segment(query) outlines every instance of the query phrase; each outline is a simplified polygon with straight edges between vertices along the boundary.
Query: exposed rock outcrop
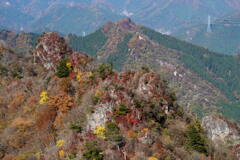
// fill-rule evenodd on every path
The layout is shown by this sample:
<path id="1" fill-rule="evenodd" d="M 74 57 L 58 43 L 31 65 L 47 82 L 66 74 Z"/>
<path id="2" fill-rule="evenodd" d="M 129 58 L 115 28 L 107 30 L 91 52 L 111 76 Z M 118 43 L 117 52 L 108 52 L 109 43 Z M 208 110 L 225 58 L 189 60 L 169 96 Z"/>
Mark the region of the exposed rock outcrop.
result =
<path id="1" fill-rule="evenodd" d="M 65 40 L 56 33 L 54 32 L 49 32 L 44 34 L 40 37 L 38 45 L 37 45 L 35 50 L 33 53 L 34 59 L 38 59 L 46 69 L 51 70 L 56 70 L 57 65 L 60 60 L 67 57 L 74 65 L 78 67 L 86 65 L 91 59 L 86 54 L 79 52 L 74 51 L 70 48 L 68 46 Z"/>
<path id="2" fill-rule="evenodd" d="M 49 70 L 52 69 L 56 70 L 56 64 L 67 55 L 69 55 L 73 52 L 72 51 L 67 45 L 64 39 L 58 35 L 59 34 L 53 32 L 49 32 L 44 34 L 40 37 L 39 42 L 34 52 L 34 56 L 36 56 L 42 63 L 45 68 Z"/>
<path id="3" fill-rule="evenodd" d="M 230 140 L 233 141 L 234 144 L 236 144 L 240 143 L 240 131 L 237 125 L 234 124 L 228 121 L 224 118 L 220 116 L 212 115 L 210 115 L 203 118 L 202 123 L 203 128 L 207 131 L 209 139 L 210 138 L 216 142 L 222 142 L 226 143 L 226 140 Z"/>
<path id="4" fill-rule="evenodd" d="M 205 130 L 207 133 L 208 138 L 212 140 L 213 141 L 215 146 L 216 146 L 221 143 L 231 147 L 233 147 L 235 154 L 239 159 L 240 157 L 240 152 L 239 148 L 240 142 L 240 130 L 238 126 L 237 125 L 230 122 L 224 118 L 218 115 L 208 115 L 210 116 L 205 116 L 202 120 L 202 126 Z"/>

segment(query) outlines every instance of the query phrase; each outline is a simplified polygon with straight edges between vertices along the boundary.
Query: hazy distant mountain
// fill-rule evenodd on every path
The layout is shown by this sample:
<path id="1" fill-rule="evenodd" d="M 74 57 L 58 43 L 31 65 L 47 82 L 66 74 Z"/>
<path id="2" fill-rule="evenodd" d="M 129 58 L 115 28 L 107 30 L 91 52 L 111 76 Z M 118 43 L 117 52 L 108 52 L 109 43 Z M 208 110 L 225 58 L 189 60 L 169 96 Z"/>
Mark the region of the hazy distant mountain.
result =
<path id="1" fill-rule="evenodd" d="M 23 30 L 26 31 L 38 31 L 51 30 L 58 31 L 63 33 L 67 33 L 71 32 L 75 33 L 90 32 L 109 20 L 114 20 L 121 17 L 118 15 L 116 15 L 109 10 L 105 10 L 100 8 L 94 8 L 93 6 L 80 3 L 76 4 L 77 3 L 67 1 L 37 0 L 30 0 L 28 1 L 16 1 L 18 2 L 10 1 L 4 1 L 0 2 L 1 6 L 0 9 L 0 24 L 5 25 L 11 29 L 19 31 Z"/>
<path id="2" fill-rule="evenodd" d="M 63 33 L 67 33 L 71 32 L 81 34 L 84 32 L 88 33 L 94 30 L 108 21 L 118 19 L 124 16 L 130 17 L 137 22 L 151 27 L 162 32 L 170 33 L 182 27 L 189 26 L 202 23 L 206 21 L 208 15 L 211 15 L 214 19 L 230 13 L 240 8 L 240 2 L 237 0 L 173 0 L 124 0 L 120 1 L 112 0 L 88 0 L 90 1 L 82 0 L 63 0 L 59 1 L 55 0 L 2 0 L 0 3 L 0 24 L 16 30 L 34 31 L 42 30 L 46 28 L 49 30 L 57 30 Z"/>
<path id="3" fill-rule="evenodd" d="M 233 54 L 240 53 L 240 14 L 235 14 L 233 15 L 227 16 L 212 22 L 211 27 L 211 32 L 207 33 L 207 24 L 202 24 L 183 28 L 174 33 L 173 34 L 178 37 L 184 39 L 188 41 L 205 47 L 217 52 L 228 54 Z"/>

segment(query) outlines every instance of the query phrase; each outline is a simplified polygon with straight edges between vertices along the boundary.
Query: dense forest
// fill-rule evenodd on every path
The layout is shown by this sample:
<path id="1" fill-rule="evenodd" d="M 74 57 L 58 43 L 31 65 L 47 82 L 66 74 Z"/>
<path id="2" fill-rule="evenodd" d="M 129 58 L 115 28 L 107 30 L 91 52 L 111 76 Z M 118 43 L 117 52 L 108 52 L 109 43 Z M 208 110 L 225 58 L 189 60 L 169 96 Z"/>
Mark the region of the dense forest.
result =
<path id="1" fill-rule="evenodd" d="M 123 41 L 118 44 L 117 48 L 117 52 L 113 54 L 112 54 L 107 58 L 107 62 L 113 64 L 113 68 L 117 70 L 118 71 L 120 71 L 122 67 L 122 66 L 126 60 L 127 59 L 128 51 L 128 43 L 131 38 L 132 38 L 132 34 L 128 34 L 124 37 Z"/>
<path id="2" fill-rule="evenodd" d="M 84 37 L 75 35 L 75 34 L 68 34 L 69 42 L 70 47 L 77 51 L 81 51 L 84 52 L 93 57 L 95 57 L 98 50 L 106 43 L 107 39 L 107 38 L 104 33 L 103 33 L 101 29 L 100 29 Z"/>

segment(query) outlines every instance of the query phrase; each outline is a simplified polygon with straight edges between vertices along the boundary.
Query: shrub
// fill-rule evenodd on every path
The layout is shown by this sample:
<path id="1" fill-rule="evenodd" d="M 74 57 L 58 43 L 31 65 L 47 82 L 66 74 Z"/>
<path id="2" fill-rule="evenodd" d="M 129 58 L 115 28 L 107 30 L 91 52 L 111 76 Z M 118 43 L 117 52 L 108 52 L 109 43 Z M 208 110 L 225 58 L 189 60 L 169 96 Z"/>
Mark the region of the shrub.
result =
<path id="1" fill-rule="evenodd" d="M 40 95 L 39 105 L 40 104 L 44 104 L 48 101 L 49 97 L 48 99 L 48 93 L 46 91 L 42 91 Z"/>
<path id="2" fill-rule="evenodd" d="M 122 115 L 126 115 L 129 111 L 128 107 L 125 105 L 121 104 L 118 106 L 117 107 L 115 110 L 114 116 L 115 115 L 117 117 L 121 116 Z"/>
<path id="3" fill-rule="evenodd" d="M 72 63 L 71 62 L 67 62 L 66 65 L 70 70 L 72 67 Z"/>
<path id="4" fill-rule="evenodd" d="M 144 107 L 143 114 L 144 112 L 144 117 L 145 115 L 147 119 L 152 120 L 153 120 L 159 124 L 159 125 L 164 126 L 165 123 L 167 118 L 166 114 L 160 109 L 162 108 L 158 106 L 160 105 L 153 104 L 152 103 L 150 107 Z"/>
<path id="5" fill-rule="evenodd" d="M 76 122 L 78 123 L 74 123 L 70 125 L 70 129 L 76 131 L 74 132 L 81 133 L 82 131 L 82 126 L 80 122 Z"/>
<path id="6" fill-rule="evenodd" d="M 96 71 L 102 79 L 104 79 L 109 75 L 113 74 L 113 69 L 112 64 L 102 64 L 100 65 L 99 65 Z"/>
<path id="7" fill-rule="evenodd" d="M 119 110 L 118 111 L 120 115 L 124 115 L 128 113 L 129 111 L 129 109 L 127 108 L 128 107 L 122 104 L 120 105 L 119 106 Z"/>
<path id="8" fill-rule="evenodd" d="M 12 77 L 20 79 L 23 78 L 23 70 L 20 66 L 16 65 L 14 67 L 13 65 L 13 70 L 11 71 Z"/>
<path id="9" fill-rule="evenodd" d="M 104 93 L 105 92 L 101 89 L 98 89 L 94 92 L 96 93 L 92 96 L 92 100 L 94 104 L 97 104 L 101 99 Z"/>
<path id="10" fill-rule="evenodd" d="M 71 69 L 68 64 L 68 60 L 66 59 L 62 59 L 57 67 L 57 71 L 56 74 L 59 78 L 68 77 L 70 73 Z"/>
<path id="11" fill-rule="evenodd" d="M 134 101 L 134 106 L 137 108 L 143 108 L 144 107 L 144 103 L 136 99 Z"/>
<path id="12" fill-rule="evenodd" d="M 106 127 L 106 136 L 109 140 L 114 142 L 117 145 L 121 147 L 122 146 L 125 144 L 123 137 L 121 135 L 120 130 L 116 123 L 112 122 L 107 122 Z"/>
<path id="13" fill-rule="evenodd" d="M 148 66 L 142 66 L 141 69 L 145 72 L 149 72 L 150 70 Z"/>
<path id="14" fill-rule="evenodd" d="M 3 76 L 8 76 L 8 69 L 3 66 L 0 65 L 0 75 Z"/>
<path id="15" fill-rule="evenodd" d="M 94 131 L 94 135 L 95 133 L 98 137 L 102 138 L 105 138 L 105 127 L 101 126 L 97 126 L 95 130 Z"/>
<path id="16" fill-rule="evenodd" d="M 87 83 L 91 81 L 95 78 L 95 75 L 91 72 L 81 72 L 77 70 L 75 70 L 77 82 L 78 81 L 81 83 Z"/>
<path id="17" fill-rule="evenodd" d="M 87 160 L 103 160 L 104 156 L 101 149 L 98 145 L 96 141 L 90 141 L 85 143 L 85 147 L 86 151 L 84 152 L 83 157 Z"/>
<path id="18" fill-rule="evenodd" d="M 65 157 L 65 151 L 64 150 L 60 150 L 58 153 L 60 159 L 64 159 Z"/>
<path id="19" fill-rule="evenodd" d="M 102 97 L 104 93 L 104 91 L 100 89 L 97 89 L 94 95 L 96 97 Z"/>
<path id="20" fill-rule="evenodd" d="M 97 104 L 101 99 L 101 98 L 94 96 L 92 96 L 92 98 L 93 104 Z"/>
<path id="21" fill-rule="evenodd" d="M 158 160 L 158 159 L 154 157 L 150 157 L 146 160 Z"/>
<path id="22" fill-rule="evenodd" d="M 107 122 L 107 129 L 106 127 L 107 131 L 107 136 L 110 136 L 112 134 L 119 134 L 120 132 L 120 131 L 116 123 L 112 122 Z"/>
<path id="23" fill-rule="evenodd" d="M 137 131 L 129 130 L 127 133 L 129 137 L 130 138 L 134 138 L 138 137 L 138 132 Z"/>
<path id="24" fill-rule="evenodd" d="M 197 121 L 194 123 L 189 125 L 186 132 L 187 138 L 187 144 L 188 148 L 190 148 L 198 152 L 202 153 L 207 154 L 207 147 L 205 139 L 203 135 L 203 132 L 200 124 L 199 121 Z"/>
<path id="25" fill-rule="evenodd" d="M 57 141 L 56 144 L 57 147 L 62 147 L 64 145 L 65 141 L 62 139 L 61 139 Z"/>
<path id="26" fill-rule="evenodd" d="M 76 153 L 69 153 L 68 156 L 69 159 L 73 159 L 77 157 Z"/>

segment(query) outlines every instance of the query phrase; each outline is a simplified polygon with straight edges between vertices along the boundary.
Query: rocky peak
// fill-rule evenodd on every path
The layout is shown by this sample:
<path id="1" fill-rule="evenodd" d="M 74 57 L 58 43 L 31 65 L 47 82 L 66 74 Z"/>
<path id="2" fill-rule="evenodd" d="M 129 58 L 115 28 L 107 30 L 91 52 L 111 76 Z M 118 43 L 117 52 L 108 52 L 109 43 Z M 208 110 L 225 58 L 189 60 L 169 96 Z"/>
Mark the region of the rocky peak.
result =
<path id="1" fill-rule="evenodd" d="M 34 57 L 38 58 L 42 63 L 46 69 L 56 69 L 56 62 L 57 64 L 60 60 L 68 55 L 72 54 L 72 50 L 67 46 L 67 44 L 63 38 L 58 35 L 59 34 L 52 32 L 48 32 L 50 33 L 45 33 L 40 37 L 39 42 L 34 52 Z"/>
<path id="2" fill-rule="evenodd" d="M 56 67 L 60 60 L 64 58 L 68 58 L 76 67 L 80 68 L 86 65 L 86 63 L 90 62 L 92 59 L 88 57 L 85 53 L 74 51 L 68 46 L 64 38 L 60 37 L 57 33 L 51 32 L 47 33 L 44 33 L 39 39 L 39 41 L 33 53 L 34 59 L 38 59 L 47 70 L 56 70 Z"/>
<path id="3" fill-rule="evenodd" d="M 121 29 L 125 30 L 132 31 L 136 30 L 136 24 L 134 24 L 130 18 L 126 18 L 124 19 L 123 19 L 119 21 L 116 23 Z"/>
<path id="4" fill-rule="evenodd" d="M 108 32 L 112 29 L 114 28 L 119 31 L 120 30 L 124 32 L 132 32 L 137 30 L 137 25 L 135 23 L 134 24 L 130 18 L 126 18 L 122 19 L 116 22 L 109 22 L 105 25 L 103 26 L 103 30 L 104 32 Z"/>

